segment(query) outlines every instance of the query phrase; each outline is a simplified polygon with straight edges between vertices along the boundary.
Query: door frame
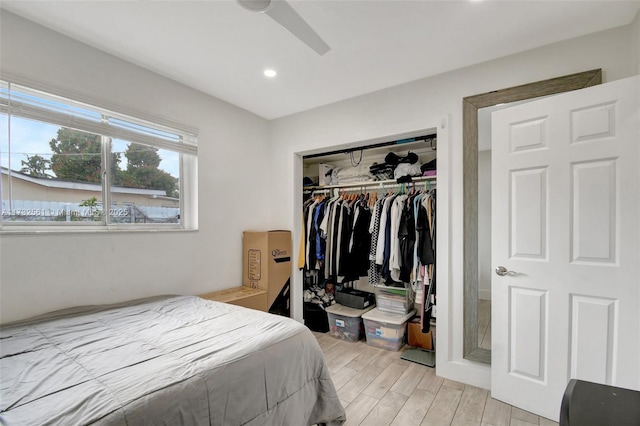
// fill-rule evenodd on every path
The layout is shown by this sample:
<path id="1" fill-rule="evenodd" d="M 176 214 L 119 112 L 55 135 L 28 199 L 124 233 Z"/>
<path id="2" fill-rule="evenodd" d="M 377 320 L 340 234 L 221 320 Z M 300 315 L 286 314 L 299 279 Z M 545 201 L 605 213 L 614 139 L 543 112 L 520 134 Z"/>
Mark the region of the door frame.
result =
<path id="1" fill-rule="evenodd" d="M 448 118 L 441 117 L 424 123 L 423 127 L 391 134 L 337 144 L 291 151 L 293 175 L 293 212 L 292 223 L 293 253 L 297 255 L 299 251 L 302 226 L 302 219 L 301 215 L 303 202 L 302 198 L 304 170 L 304 157 L 308 155 L 316 155 L 334 151 L 349 150 L 356 150 L 367 146 L 390 141 L 406 139 L 421 136 L 427 134 L 435 134 L 439 142 L 443 144 L 448 144 Z M 303 271 L 297 268 L 297 256 L 291 267 L 291 318 L 303 324 Z M 436 187 L 441 189 L 439 199 L 446 201 L 448 192 L 448 180 L 442 172 L 436 179 Z M 437 219 L 437 232 L 444 232 L 448 229 L 448 209 L 443 205 L 445 219 Z M 448 239 L 443 238 L 437 241 L 442 240 L 442 248 L 437 249 L 448 253 Z M 438 279 L 444 283 L 446 279 L 446 275 L 443 271 L 442 278 L 439 272 Z M 448 262 L 448 256 L 442 255 L 442 262 Z"/>
<path id="2" fill-rule="evenodd" d="M 596 69 L 475 95 L 463 98 L 463 239 L 463 255 L 464 275 L 463 279 L 464 299 L 463 325 L 464 329 L 463 350 L 463 357 L 468 360 L 487 364 L 491 364 L 491 351 L 478 347 L 478 185 L 478 109 L 495 105 L 540 97 L 576 90 L 602 83 L 602 69 Z"/>

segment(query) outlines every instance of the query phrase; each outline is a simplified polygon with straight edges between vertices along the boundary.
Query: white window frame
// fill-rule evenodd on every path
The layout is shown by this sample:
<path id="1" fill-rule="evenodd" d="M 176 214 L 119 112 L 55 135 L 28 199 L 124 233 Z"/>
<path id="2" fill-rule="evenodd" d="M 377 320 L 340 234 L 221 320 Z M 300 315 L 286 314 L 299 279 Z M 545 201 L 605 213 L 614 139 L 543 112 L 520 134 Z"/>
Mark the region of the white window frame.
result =
<path id="1" fill-rule="evenodd" d="M 198 223 L 197 176 L 197 129 L 167 120 L 138 113 L 125 112 L 116 112 L 111 108 L 98 107 L 95 100 L 61 94 L 55 89 L 43 86 L 14 76 L 10 77 L 3 75 L 0 81 L 0 88 L 7 90 L 15 87 L 22 93 L 26 93 L 45 100 L 60 102 L 69 107 L 68 111 L 51 109 L 33 102 L 19 102 L 9 96 L 0 96 L 0 113 L 7 114 L 9 122 L 12 116 L 30 119 L 100 135 L 101 139 L 102 206 L 111 206 L 111 139 L 119 139 L 179 153 L 180 170 L 179 181 L 180 203 L 180 224 L 149 223 L 145 224 L 112 223 L 109 208 L 103 207 L 102 222 L 13 222 L 0 220 L 0 233 L 82 232 L 127 231 L 172 231 L 197 230 Z M 100 116 L 100 120 L 83 117 L 73 113 L 73 106 Z M 158 137 L 146 132 L 136 131 L 136 125 L 157 131 Z M 160 133 L 168 133 L 178 136 L 177 141 L 162 137 Z M 130 124 L 129 128 L 113 123 L 112 120 Z M 0 200 L 4 189 L 0 181 Z"/>

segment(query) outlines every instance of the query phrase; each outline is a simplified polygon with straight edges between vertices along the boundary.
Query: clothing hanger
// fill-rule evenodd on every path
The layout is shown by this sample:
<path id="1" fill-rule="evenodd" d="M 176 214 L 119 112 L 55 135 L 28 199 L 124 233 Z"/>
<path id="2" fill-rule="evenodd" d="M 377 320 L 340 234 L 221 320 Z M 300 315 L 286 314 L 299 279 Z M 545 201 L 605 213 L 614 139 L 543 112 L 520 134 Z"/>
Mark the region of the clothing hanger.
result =
<path id="1" fill-rule="evenodd" d="M 378 196 L 377 192 L 372 192 L 369 198 L 369 205 L 370 207 L 374 207 L 376 202 L 377 202 L 377 196 Z"/>

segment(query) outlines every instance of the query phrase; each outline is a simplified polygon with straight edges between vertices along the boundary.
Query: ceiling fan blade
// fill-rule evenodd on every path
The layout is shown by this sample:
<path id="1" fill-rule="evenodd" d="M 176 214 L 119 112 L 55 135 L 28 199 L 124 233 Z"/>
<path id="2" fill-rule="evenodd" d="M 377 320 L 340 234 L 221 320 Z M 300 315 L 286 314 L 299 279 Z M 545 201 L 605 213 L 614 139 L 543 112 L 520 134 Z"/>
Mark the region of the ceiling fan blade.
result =
<path id="1" fill-rule="evenodd" d="M 285 1 L 273 1 L 271 6 L 264 12 L 304 43 L 320 55 L 323 55 L 331 49 L 296 11 Z"/>

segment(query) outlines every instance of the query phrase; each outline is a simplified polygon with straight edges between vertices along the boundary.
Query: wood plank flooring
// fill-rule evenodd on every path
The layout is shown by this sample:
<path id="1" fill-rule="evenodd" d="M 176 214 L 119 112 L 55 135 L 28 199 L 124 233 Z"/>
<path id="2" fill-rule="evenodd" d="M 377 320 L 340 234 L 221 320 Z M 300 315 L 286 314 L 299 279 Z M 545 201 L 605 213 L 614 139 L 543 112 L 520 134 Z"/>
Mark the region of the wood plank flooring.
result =
<path id="1" fill-rule="evenodd" d="M 493 399 L 486 390 L 437 377 L 434 369 L 399 359 L 406 346 L 396 353 L 367 345 L 365 341 L 349 342 L 334 338 L 328 334 L 313 332 L 322 349 L 339 397 L 345 409 L 347 417 L 346 426 L 424 426 L 428 425 L 481 426 L 551 426 L 557 423 Z"/>

